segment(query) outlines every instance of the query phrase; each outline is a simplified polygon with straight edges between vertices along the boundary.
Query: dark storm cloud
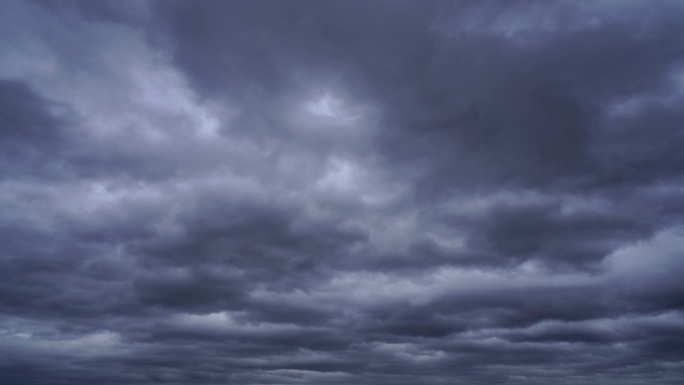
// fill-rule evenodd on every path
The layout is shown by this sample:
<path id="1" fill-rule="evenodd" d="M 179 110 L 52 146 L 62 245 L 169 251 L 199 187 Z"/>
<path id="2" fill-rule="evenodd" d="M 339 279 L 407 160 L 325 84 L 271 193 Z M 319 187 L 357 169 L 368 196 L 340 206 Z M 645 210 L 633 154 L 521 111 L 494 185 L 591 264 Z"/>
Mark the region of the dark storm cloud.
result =
<path id="1" fill-rule="evenodd" d="M 681 109 L 684 98 L 682 7 L 678 2 L 614 1 L 494 1 L 490 2 L 412 1 L 126 1 L 4 2 L 0 22 L 0 382 L 11 384 L 152 384 L 474 384 L 677 384 L 684 376 L 681 358 L 684 338 L 684 264 Z"/>
<path id="2" fill-rule="evenodd" d="M 47 176 L 59 170 L 47 170 L 51 161 L 59 157 L 60 144 L 65 140 L 66 119 L 60 115 L 58 104 L 47 101 L 23 82 L 14 80 L 1 80 L 0 85 L 0 116 L 2 123 L 1 129 L 3 158 L 2 173 L 3 178 L 20 177 L 40 173 L 47 173 Z M 47 154 L 53 154 L 52 158 Z"/>

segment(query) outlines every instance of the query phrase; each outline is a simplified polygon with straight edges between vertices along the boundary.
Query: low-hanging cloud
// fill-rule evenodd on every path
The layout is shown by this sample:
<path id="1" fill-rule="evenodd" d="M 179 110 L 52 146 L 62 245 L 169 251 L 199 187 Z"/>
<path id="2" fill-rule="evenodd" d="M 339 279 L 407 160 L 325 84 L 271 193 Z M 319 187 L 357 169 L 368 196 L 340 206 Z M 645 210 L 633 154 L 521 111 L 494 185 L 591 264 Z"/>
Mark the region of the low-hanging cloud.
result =
<path id="1" fill-rule="evenodd" d="M 677 1 L 343 1 L 35 1 L 4 1 L 0 15 L 0 383 L 15 384 L 541 384 L 677 384 L 684 376 L 684 288 L 679 277 L 684 273 L 684 168 L 681 104 L 684 100 L 684 7 Z"/>

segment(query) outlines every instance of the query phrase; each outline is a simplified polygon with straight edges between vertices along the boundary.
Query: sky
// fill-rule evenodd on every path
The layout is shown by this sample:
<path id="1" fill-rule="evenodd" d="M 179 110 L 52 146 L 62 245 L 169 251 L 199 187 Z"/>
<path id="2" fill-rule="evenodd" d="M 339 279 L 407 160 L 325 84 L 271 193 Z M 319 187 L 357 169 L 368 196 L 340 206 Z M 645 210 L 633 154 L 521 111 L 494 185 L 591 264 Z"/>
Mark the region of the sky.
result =
<path id="1" fill-rule="evenodd" d="M 459 1 L 349 0 L 181 0 L 3 0 L 0 4 L 0 384 L 13 385 L 221 385 L 499 385 L 676 385 L 684 376 L 684 2 L 636 0 Z"/>

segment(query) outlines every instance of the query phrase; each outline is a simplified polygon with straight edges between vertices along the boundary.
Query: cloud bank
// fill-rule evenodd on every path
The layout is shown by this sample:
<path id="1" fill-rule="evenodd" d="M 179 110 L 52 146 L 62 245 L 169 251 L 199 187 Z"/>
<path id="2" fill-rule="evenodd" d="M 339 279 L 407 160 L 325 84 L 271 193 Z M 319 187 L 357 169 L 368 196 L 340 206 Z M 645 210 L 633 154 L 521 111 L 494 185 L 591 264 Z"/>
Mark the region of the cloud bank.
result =
<path id="1" fill-rule="evenodd" d="M 684 376 L 684 133 L 684 6 L 678 1 L 331 1 L 7 1 L 0 6 L 0 384 L 394 384 L 679 384 Z"/>

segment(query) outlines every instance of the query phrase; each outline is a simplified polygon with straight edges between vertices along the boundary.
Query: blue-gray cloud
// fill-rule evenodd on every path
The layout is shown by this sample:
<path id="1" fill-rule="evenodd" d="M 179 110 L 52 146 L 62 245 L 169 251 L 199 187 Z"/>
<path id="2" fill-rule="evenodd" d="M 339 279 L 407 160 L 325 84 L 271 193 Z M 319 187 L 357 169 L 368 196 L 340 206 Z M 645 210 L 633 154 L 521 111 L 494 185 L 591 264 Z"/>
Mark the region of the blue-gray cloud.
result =
<path id="1" fill-rule="evenodd" d="M 679 2 L 613 1 L 494 1 L 490 2 L 416 1 L 41 1 L 3 2 L 0 17 L 0 383 L 15 384 L 520 384 L 678 384 L 684 375 L 681 358 L 684 341 L 684 261 L 681 110 L 684 94 L 682 6 Z"/>

